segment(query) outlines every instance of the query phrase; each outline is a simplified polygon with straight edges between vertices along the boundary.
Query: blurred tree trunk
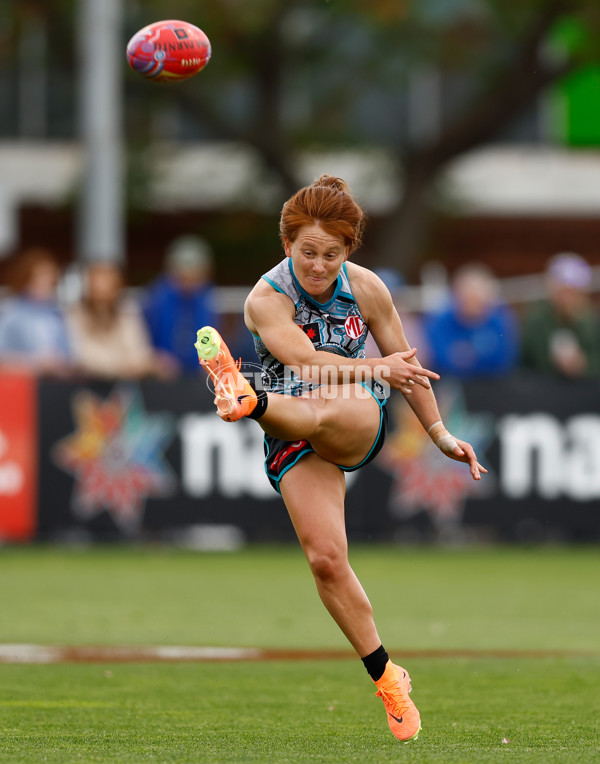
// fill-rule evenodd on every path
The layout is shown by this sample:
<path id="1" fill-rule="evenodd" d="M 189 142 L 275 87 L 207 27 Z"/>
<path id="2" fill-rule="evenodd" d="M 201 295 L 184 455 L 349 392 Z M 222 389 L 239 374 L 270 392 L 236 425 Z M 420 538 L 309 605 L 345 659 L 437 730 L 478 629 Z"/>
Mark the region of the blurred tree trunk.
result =
<path id="1" fill-rule="evenodd" d="M 435 182 L 451 160 L 491 139 L 522 112 L 547 86 L 561 78 L 579 63 L 572 57 L 556 62 L 544 57 L 542 47 L 550 29 L 570 4 L 565 0 L 551 0 L 535 19 L 523 36 L 516 55 L 509 61 L 503 70 L 496 73 L 486 91 L 479 96 L 469 108 L 439 134 L 435 141 L 428 145 L 403 155 L 398 151 L 398 158 L 402 169 L 399 185 L 401 189 L 400 201 L 379 227 L 374 245 L 378 265 L 412 271 L 421 259 L 427 244 L 427 238 L 433 213 L 433 199 Z"/>

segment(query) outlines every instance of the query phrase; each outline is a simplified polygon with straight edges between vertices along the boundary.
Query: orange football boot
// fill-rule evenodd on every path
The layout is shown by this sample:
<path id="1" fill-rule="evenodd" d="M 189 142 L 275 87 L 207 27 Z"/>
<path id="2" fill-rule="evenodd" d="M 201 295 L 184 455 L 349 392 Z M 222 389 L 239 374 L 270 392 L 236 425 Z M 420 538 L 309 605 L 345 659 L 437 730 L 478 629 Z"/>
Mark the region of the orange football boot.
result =
<path id="1" fill-rule="evenodd" d="M 389 727 L 396 738 L 404 742 L 416 739 L 421 729 L 420 715 L 414 703 L 409 697 L 411 689 L 410 676 L 406 670 L 388 660 L 384 673 L 380 679 L 375 682 L 378 688 L 376 695 L 382 698 L 387 713 Z"/>
<path id="2" fill-rule="evenodd" d="M 218 415 L 223 419 L 230 422 L 236 421 L 252 413 L 257 403 L 256 393 L 240 371 L 241 359 L 235 362 L 223 339 L 214 328 L 207 326 L 198 331 L 195 345 L 200 363 L 205 369 L 214 383 L 215 401 Z"/>

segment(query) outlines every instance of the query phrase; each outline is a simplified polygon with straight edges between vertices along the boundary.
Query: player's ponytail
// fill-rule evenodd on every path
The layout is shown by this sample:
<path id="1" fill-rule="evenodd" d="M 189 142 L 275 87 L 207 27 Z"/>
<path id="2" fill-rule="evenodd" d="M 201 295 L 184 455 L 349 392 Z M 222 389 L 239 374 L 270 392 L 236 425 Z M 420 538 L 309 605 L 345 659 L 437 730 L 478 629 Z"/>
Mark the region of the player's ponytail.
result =
<path id="1" fill-rule="evenodd" d="M 311 187 L 328 187 L 347 194 L 350 194 L 350 189 L 347 183 L 343 179 L 325 174 L 316 179 L 313 183 Z"/>

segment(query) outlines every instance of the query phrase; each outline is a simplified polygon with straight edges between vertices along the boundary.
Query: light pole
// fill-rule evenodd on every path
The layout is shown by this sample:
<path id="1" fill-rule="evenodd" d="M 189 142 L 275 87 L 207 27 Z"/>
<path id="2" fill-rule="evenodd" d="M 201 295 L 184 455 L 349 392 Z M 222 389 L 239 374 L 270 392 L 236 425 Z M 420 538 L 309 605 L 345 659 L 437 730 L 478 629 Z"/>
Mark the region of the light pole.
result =
<path id="1" fill-rule="evenodd" d="M 80 120 L 80 136 L 83 154 L 81 192 L 78 220 L 78 255 L 81 261 L 100 260 L 123 262 L 125 255 L 124 228 L 124 182 L 122 126 L 122 75 L 124 56 L 121 43 L 122 0 L 80 0 L 80 15 L 78 27 L 80 68 L 79 96 Z"/>

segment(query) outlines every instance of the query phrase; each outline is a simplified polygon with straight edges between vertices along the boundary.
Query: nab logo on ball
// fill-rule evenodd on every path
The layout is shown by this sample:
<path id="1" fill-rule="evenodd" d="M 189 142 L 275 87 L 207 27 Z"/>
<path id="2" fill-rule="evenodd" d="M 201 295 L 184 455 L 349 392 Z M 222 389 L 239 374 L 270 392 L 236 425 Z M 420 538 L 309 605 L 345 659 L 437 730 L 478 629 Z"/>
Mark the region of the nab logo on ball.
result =
<path id="1" fill-rule="evenodd" d="M 140 30 L 132 37 L 127 46 L 127 60 L 132 69 L 148 79 L 161 82 L 185 80 L 201 71 L 211 58 L 211 47 L 209 39 L 201 29 L 184 21 L 168 20 L 156 22 Z"/>
<path id="2" fill-rule="evenodd" d="M 345 334 L 352 339 L 359 339 L 363 331 L 365 326 L 364 322 L 361 317 L 353 315 L 347 318 L 344 324 Z"/>

